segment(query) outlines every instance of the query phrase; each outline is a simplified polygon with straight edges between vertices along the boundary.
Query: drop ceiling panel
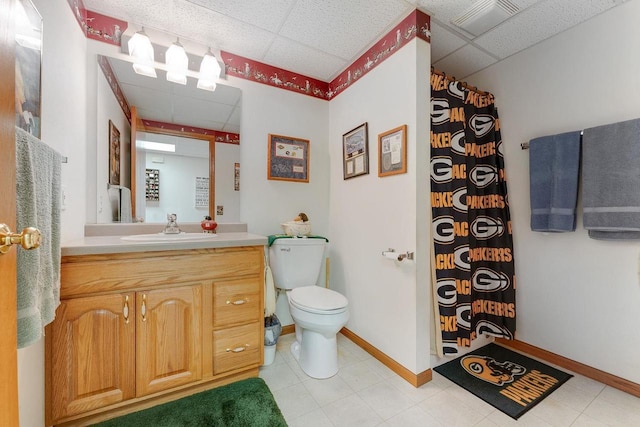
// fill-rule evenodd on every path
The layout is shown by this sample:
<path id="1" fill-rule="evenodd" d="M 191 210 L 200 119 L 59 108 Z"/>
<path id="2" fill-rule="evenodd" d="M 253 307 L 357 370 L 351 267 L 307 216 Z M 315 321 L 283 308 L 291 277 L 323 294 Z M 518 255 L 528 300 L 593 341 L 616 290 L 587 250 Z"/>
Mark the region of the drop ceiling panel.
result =
<path id="1" fill-rule="evenodd" d="M 431 59 L 433 63 L 441 59 L 447 55 L 464 46 L 468 41 L 446 29 L 447 28 L 432 21 L 431 30 L 432 45 L 431 46 Z"/>
<path id="2" fill-rule="evenodd" d="M 330 80 L 336 72 L 350 65 L 346 60 L 325 53 L 290 40 L 286 38 L 278 37 L 269 48 L 264 58 L 264 62 L 275 65 L 286 70 L 296 69 L 298 73 L 324 81 Z"/>
<path id="3" fill-rule="evenodd" d="M 511 55 L 576 25 L 616 5 L 615 0 L 593 0 L 585 2 L 577 2 L 573 0 L 554 0 L 538 4 L 517 15 L 494 29 L 479 37 L 475 41 L 478 45 L 490 51 L 503 59 Z"/>
<path id="4" fill-rule="evenodd" d="M 291 39 L 346 60 L 354 60 L 357 55 L 383 35 L 383 30 L 390 30 L 390 25 L 408 14 L 413 9 L 402 0 L 380 0 L 358 1 L 330 0 L 319 1 L 313 0 L 298 0 L 291 11 L 281 30 L 280 34 Z"/>
<path id="5" fill-rule="evenodd" d="M 214 0 L 187 0 L 190 2 L 243 22 L 254 25 L 266 30 L 276 33 L 280 26 L 287 16 L 295 0 L 273 0 L 256 2 L 244 1 Z"/>
<path id="6" fill-rule="evenodd" d="M 241 22 L 232 18 L 184 1 L 176 1 L 174 9 L 175 16 L 173 25 L 177 28 L 173 32 L 181 31 L 181 35 L 185 37 L 216 49 L 221 49 L 244 56 L 258 58 L 262 56 L 273 38 L 273 34 L 256 26 Z"/>
<path id="7" fill-rule="evenodd" d="M 467 45 L 441 60 L 434 63 L 433 66 L 437 69 L 455 77 L 459 79 L 463 79 L 475 72 L 479 71 L 496 62 L 496 59 L 471 45 Z"/>
<path id="8" fill-rule="evenodd" d="M 85 7 L 93 11 L 128 21 L 130 26 L 129 32 L 137 30 L 144 24 L 153 40 L 166 46 L 179 36 L 186 47 L 194 46 L 190 52 L 200 54 L 209 46 L 294 72 L 328 81 L 355 60 L 417 6 L 432 17 L 431 61 L 444 71 L 461 76 L 485 67 L 494 60 L 489 57 L 505 58 L 621 3 L 625 0 L 509 0 L 521 10 L 515 16 L 477 38 L 452 25 L 451 21 L 473 4 L 475 0 L 242 0 L 84 0 Z"/>

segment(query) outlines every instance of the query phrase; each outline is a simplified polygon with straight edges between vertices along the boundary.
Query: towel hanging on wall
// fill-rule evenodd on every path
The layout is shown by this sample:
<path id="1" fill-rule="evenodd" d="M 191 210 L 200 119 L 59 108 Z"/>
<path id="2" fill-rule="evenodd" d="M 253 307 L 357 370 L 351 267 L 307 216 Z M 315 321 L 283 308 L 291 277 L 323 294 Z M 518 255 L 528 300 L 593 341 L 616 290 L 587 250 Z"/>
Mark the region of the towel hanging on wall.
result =
<path id="1" fill-rule="evenodd" d="M 17 230 L 33 225 L 41 231 L 41 244 L 37 250 L 29 251 L 20 250 L 17 254 L 17 309 L 18 349 L 32 344 L 41 338 L 44 326 L 53 321 L 56 309 L 59 304 L 61 248 L 60 243 L 61 165 L 63 160 L 62 156 L 34 136 L 21 129 L 16 127 L 16 196 Z"/>
<path id="2" fill-rule="evenodd" d="M 587 129 L 584 130 L 582 166 L 583 206 L 583 220 L 585 229 L 589 230 L 589 236 L 594 239 L 619 240 L 640 239 L 640 158 L 640 118 Z"/>
<path id="3" fill-rule="evenodd" d="M 568 232 L 575 231 L 576 221 L 576 208 L 578 191 L 580 156 L 581 131 L 576 131 L 555 135 L 551 135 L 533 139 L 529 143 L 530 154 L 529 159 L 531 212 L 531 230 L 542 232 Z"/>

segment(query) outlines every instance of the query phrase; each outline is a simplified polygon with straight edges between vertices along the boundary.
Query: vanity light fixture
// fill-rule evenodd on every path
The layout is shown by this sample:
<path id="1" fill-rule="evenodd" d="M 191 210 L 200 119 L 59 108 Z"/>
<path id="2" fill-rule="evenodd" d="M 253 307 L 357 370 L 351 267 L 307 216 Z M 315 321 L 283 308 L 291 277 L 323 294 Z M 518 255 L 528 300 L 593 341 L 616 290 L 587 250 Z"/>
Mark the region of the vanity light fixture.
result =
<path id="1" fill-rule="evenodd" d="M 197 86 L 200 89 L 211 91 L 215 91 L 216 87 L 216 81 L 220 76 L 221 68 L 216 58 L 209 47 L 202 60 L 200 68 L 200 74 Z"/>
<path id="2" fill-rule="evenodd" d="M 168 49 L 165 55 L 166 57 L 167 72 L 166 77 L 167 80 L 179 84 L 186 85 L 187 81 L 188 59 L 187 55 L 183 46 L 179 42 L 178 38 Z"/>
<path id="3" fill-rule="evenodd" d="M 144 31 L 144 26 L 142 29 L 134 34 L 131 38 L 128 43 L 129 54 L 134 58 L 133 68 L 136 73 L 150 77 L 156 78 L 157 77 L 155 69 L 153 65 L 154 63 L 154 50 L 149 38 Z"/>

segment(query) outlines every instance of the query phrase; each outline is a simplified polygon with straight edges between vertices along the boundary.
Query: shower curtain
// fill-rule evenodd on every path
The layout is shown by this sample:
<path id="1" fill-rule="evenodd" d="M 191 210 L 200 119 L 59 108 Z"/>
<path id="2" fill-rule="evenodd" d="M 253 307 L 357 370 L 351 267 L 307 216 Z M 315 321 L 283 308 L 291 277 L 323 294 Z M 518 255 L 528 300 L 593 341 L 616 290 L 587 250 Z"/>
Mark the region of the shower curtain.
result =
<path id="1" fill-rule="evenodd" d="M 468 347 L 476 337 L 485 334 L 513 340 L 515 329 L 515 284 L 512 235 L 499 121 L 493 95 L 470 89 L 462 82 L 452 80 L 443 75 L 431 73 L 431 192 L 433 248 L 432 267 L 434 303 L 441 336 L 437 337 L 439 355 L 457 355 L 459 347 Z"/>

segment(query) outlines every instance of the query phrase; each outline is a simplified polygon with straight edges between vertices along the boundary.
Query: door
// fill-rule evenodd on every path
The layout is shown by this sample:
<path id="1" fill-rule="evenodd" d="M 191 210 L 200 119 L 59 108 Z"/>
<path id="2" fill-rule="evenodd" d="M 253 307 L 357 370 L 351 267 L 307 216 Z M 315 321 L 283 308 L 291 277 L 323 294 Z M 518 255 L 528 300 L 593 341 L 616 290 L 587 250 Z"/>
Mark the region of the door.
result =
<path id="1" fill-rule="evenodd" d="M 202 308 L 202 285 L 180 287 L 137 292 L 136 297 L 136 305 L 137 309 L 136 322 L 137 335 L 136 340 L 136 396 L 142 396 L 196 381 L 202 378 Z"/>
<path id="2" fill-rule="evenodd" d="M 12 249 L 6 255 L 0 255 L 0 326 L 0 379 L 0 426 L 18 426 L 18 417 L 17 361 L 16 264 L 16 250 Z M 14 26 L 15 0 L 0 0 L 0 71 L 0 154 L 6 165 L 15 164 L 15 91 Z M 15 167 L 0 167 L 0 192 L 2 199 L 0 206 L 0 223 L 6 223 L 14 232 L 16 227 L 15 215 Z"/>
<path id="3" fill-rule="evenodd" d="M 125 293 L 63 300 L 57 310 L 56 319 L 52 325 L 52 371 L 55 379 L 51 384 L 53 423 L 57 422 L 60 418 L 86 412 L 135 397 L 135 293 Z"/>

